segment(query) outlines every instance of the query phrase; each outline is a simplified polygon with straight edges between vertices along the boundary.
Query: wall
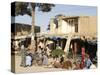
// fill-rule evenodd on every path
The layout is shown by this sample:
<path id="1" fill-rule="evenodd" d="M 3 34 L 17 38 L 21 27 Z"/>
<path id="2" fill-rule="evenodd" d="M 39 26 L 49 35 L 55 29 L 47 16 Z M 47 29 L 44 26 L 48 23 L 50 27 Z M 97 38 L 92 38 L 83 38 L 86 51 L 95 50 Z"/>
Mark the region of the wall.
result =
<path id="1" fill-rule="evenodd" d="M 85 33 L 92 34 L 97 32 L 97 20 L 95 16 L 84 16 L 79 18 L 79 22 L 78 25 L 79 23 L 78 28 L 79 33 Z"/>

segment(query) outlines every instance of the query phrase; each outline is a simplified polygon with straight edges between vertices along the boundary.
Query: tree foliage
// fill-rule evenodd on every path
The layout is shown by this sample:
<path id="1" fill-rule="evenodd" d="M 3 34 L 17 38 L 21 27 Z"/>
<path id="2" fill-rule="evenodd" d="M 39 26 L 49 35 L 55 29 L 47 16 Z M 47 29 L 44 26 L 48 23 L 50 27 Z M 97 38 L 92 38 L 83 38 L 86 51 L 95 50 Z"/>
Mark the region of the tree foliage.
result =
<path id="1" fill-rule="evenodd" d="M 52 51 L 51 54 L 53 57 L 58 57 L 63 55 L 64 53 L 65 52 L 61 49 L 56 49 Z"/>
<path id="2" fill-rule="evenodd" d="M 11 5 L 13 6 L 11 6 L 13 11 L 12 11 L 11 15 L 14 16 L 27 14 L 31 16 L 31 12 L 29 8 L 28 9 L 29 5 L 30 4 L 31 4 L 32 10 L 35 11 L 35 7 L 38 7 L 39 12 L 40 11 L 47 12 L 51 11 L 52 7 L 56 6 L 54 4 L 40 3 L 35 3 L 21 2 L 16 2 Z M 15 13 L 14 14 L 14 12 L 15 12 Z"/>

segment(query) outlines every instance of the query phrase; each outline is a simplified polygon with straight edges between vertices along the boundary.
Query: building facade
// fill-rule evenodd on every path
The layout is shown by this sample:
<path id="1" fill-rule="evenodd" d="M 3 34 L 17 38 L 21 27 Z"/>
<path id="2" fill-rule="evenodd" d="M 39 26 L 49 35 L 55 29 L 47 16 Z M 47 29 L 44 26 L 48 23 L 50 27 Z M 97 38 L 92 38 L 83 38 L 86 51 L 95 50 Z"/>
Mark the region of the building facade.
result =
<path id="1" fill-rule="evenodd" d="M 27 35 L 31 34 L 31 25 L 26 24 L 14 23 L 12 24 L 11 25 L 11 31 L 12 35 L 16 36 L 20 36 Z M 35 33 L 39 33 L 41 31 L 39 26 L 35 26 Z"/>
<path id="2" fill-rule="evenodd" d="M 96 35 L 97 33 L 97 17 L 95 16 L 66 16 L 68 17 L 63 17 L 57 20 L 58 23 L 54 23 L 54 18 L 51 18 L 50 23 L 50 33 L 53 34 L 63 34 L 74 33 L 87 34 L 91 34 Z"/>
<path id="3" fill-rule="evenodd" d="M 25 44 L 24 45 L 26 48 L 30 46 L 31 42 L 31 25 L 26 24 L 14 23 L 12 24 L 11 25 L 11 47 L 13 51 L 11 52 L 14 53 L 16 49 L 16 51 L 18 51 L 21 44 Z M 40 33 L 40 31 L 41 31 L 39 26 L 35 26 L 35 33 Z"/>

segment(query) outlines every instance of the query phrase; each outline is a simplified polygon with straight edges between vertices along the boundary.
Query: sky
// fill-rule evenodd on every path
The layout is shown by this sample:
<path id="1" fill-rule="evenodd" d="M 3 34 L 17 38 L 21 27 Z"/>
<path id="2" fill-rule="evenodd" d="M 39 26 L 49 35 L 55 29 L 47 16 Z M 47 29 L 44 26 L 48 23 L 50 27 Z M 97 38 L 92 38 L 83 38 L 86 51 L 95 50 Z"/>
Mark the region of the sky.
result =
<path id="1" fill-rule="evenodd" d="M 38 11 L 38 9 L 36 6 L 35 15 L 35 25 L 40 26 L 42 31 L 44 32 L 47 31 L 48 26 L 50 19 L 51 18 L 59 14 L 62 14 L 66 16 L 97 16 L 97 7 L 91 6 L 85 6 L 71 5 L 56 4 L 55 3 L 55 8 L 54 6 L 50 12 L 46 12 Z M 19 16 L 15 17 L 15 23 L 22 23 L 31 25 L 32 21 L 32 18 L 30 16 L 26 15 L 22 16 Z"/>

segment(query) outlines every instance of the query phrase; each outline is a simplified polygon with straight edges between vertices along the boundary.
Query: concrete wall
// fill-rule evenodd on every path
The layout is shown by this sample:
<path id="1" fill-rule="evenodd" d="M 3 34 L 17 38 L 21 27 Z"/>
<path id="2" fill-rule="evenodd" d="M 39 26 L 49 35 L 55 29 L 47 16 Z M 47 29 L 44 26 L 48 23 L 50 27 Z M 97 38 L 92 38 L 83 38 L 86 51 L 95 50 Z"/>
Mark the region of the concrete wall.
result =
<path id="1" fill-rule="evenodd" d="M 75 26 L 73 26 L 69 24 L 64 20 L 60 20 L 62 21 L 61 24 L 62 22 L 61 27 L 61 33 L 66 34 L 67 33 L 71 33 L 75 32 Z"/>
<path id="2" fill-rule="evenodd" d="M 53 21 L 53 18 L 51 18 L 50 21 L 50 32 L 51 34 L 56 33 L 56 26 Z"/>
<path id="3" fill-rule="evenodd" d="M 97 17 L 95 16 L 79 16 L 78 21 L 78 33 L 90 34 L 94 34 L 97 33 Z M 74 33 L 75 31 L 75 26 L 73 26 L 69 25 L 66 21 L 61 19 L 62 20 L 59 20 L 58 24 L 58 28 L 56 28 L 56 26 L 53 22 L 53 18 L 50 23 L 50 33 L 57 34 L 61 34 Z"/>
<path id="4" fill-rule="evenodd" d="M 97 31 L 97 18 L 94 16 L 82 16 L 84 17 L 80 17 L 78 23 L 78 29 L 79 33 L 96 33 Z"/>

